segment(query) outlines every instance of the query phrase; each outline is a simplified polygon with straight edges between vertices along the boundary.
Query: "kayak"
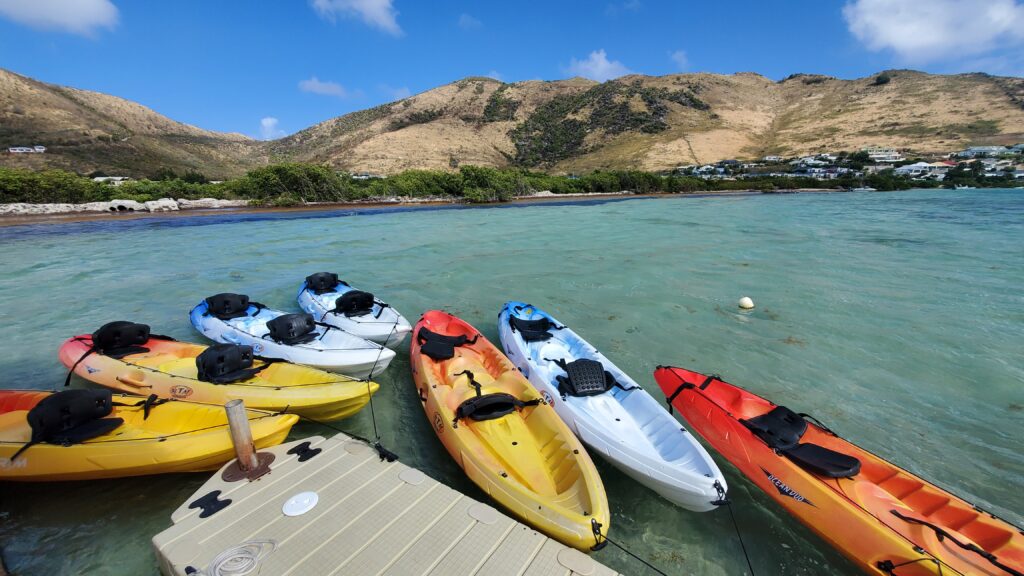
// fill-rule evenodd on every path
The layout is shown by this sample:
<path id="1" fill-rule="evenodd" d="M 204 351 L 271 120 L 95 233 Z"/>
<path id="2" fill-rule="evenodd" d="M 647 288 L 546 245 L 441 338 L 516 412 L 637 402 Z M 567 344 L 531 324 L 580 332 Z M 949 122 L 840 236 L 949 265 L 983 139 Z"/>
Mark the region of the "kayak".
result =
<path id="1" fill-rule="evenodd" d="M 250 408 L 279 412 L 287 411 L 318 421 L 334 420 L 351 416 L 364 407 L 379 388 L 379 384 L 285 362 L 271 362 L 253 357 L 251 347 L 235 345 L 217 345 L 210 347 L 167 339 L 149 334 L 148 326 L 112 322 L 92 335 L 75 336 L 65 341 L 58 352 L 61 362 L 76 374 L 93 383 L 129 394 L 156 395 L 161 398 L 185 400 L 209 404 L 224 405 L 228 400 L 241 399 Z M 124 325 L 146 327 L 128 350 L 103 341 L 104 330 L 110 330 L 111 323 L 115 329 Z M 207 367 L 200 374 L 200 365 L 212 361 L 220 373 Z"/>
<path id="2" fill-rule="evenodd" d="M 523 302 L 507 302 L 499 314 L 498 329 L 501 343 L 507 356 L 540 392 L 562 419 L 591 450 L 600 454 L 626 474 L 670 501 L 686 509 L 701 512 L 712 510 L 724 502 L 728 483 L 706 450 L 660 403 L 602 354 L 573 331 L 542 310 Z"/>
<path id="3" fill-rule="evenodd" d="M 1020 529 L 921 478 L 845 440 L 807 415 L 798 414 L 718 378 L 679 368 L 659 367 L 654 376 L 671 405 L 720 453 L 780 505 L 868 573 L 888 576 L 1017 575 L 1024 573 L 1024 534 Z"/>
<path id="4" fill-rule="evenodd" d="M 357 378 L 371 378 L 383 372 L 396 354 L 379 344 L 325 324 L 320 324 L 309 314 L 291 314 L 267 308 L 261 304 L 250 302 L 248 296 L 223 292 L 205 299 L 191 311 L 190 318 L 194 327 L 208 338 L 217 342 L 252 346 L 256 355 L 319 368 L 348 375 Z"/>
<path id="5" fill-rule="evenodd" d="M 394 348 L 400 344 L 411 330 L 411 325 L 397 310 L 368 292 L 356 289 L 333 273 L 321 272 L 307 276 L 296 297 L 300 308 L 313 316 L 316 321 L 333 326 L 354 335 Z"/>
<path id="6" fill-rule="evenodd" d="M 112 396 L 110 390 L 83 390 L 76 389 L 56 393 L 30 390 L 0 390 L 0 481 L 50 481 L 85 480 L 157 474 L 214 470 L 235 457 L 224 407 L 174 401 L 154 401 L 134 396 Z M 256 448 L 265 448 L 282 443 L 299 417 L 291 414 L 279 415 L 249 410 L 249 423 Z"/>
<path id="7" fill-rule="evenodd" d="M 447 313 L 437 310 L 426 312 L 414 328 L 411 346 L 411 370 L 427 416 L 438 436 L 456 462 L 479 487 L 521 520 L 553 538 L 583 551 L 604 543 L 594 536 L 594 522 L 604 534 L 609 527 L 609 509 L 605 490 L 595 467 L 583 446 L 537 391 L 498 349 L 467 323 Z"/>

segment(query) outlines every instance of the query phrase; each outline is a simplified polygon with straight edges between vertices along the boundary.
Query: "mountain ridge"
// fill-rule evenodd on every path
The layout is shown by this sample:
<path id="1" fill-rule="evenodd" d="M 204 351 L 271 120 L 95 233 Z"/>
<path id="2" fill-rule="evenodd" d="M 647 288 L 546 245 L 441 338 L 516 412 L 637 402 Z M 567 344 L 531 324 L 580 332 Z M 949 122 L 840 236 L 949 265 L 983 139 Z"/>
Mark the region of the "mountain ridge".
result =
<path id="1" fill-rule="evenodd" d="M 0 155 L 0 165 L 40 168 L 57 167 L 85 173 L 97 170 L 143 176 L 162 168 L 199 171 L 213 178 L 231 177 L 266 163 L 292 161 L 319 163 L 350 171 L 389 174 L 409 169 L 456 169 L 459 165 L 518 166 L 558 173 L 630 168 L 655 171 L 731 158 L 758 158 L 767 154 L 796 155 L 882 145 L 928 154 L 948 153 L 971 144 L 1024 142 L 1024 79 L 977 74 L 937 75 L 909 70 L 889 70 L 851 81 L 819 74 L 795 74 L 776 82 L 752 71 L 729 74 L 694 73 L 653 76 L 634 74 L 602 83 L 582 78 L 508 83 L 485 77 L 467 77 L 397 101 L 331 118 L 279 139 L 261 142 L 240 134 L 218 133 L 172 120 L 140 104 L 106 94 L 50 84 L 0 69 L 0 147 L 41 144 L 50 148 L 46 154 Z"/>

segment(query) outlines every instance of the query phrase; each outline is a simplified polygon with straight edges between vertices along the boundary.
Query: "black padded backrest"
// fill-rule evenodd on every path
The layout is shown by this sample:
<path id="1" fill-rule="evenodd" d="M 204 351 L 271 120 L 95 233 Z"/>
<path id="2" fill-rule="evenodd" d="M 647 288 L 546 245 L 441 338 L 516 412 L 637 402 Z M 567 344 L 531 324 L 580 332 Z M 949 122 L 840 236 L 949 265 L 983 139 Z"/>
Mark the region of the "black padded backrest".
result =
<path id="1" fill-rule="evenodd" d="M 108 390 L 76 389 L 58 392 L 46 397 L 28 412 L 27 421 L 32 431 L 32 443 L 45 442 L 60 444 L 74 444 L 104 434 L 117 427 L 124 421 L 119 418 L 104 418 L 112 412 L 112 393 Z"/>
<path id="2" fill-rule="evenodd" d="M 373 293 L 357 290 L 349 290 L 337 298 L 335 304 L 335 311 L 343 314 L 347 317 L 353 317 L 362 316 L 371 313 L 375 302 Z"/>
<path id="3" fill-rule="evenodd" d="M 846 478 L 855 476 L 860 472 L 861 464 L 857 458 L 811 443 L 803 443 L 782 452 L 787 457 L 803 468 L 814 473 L 830 478 Z"/>
<path id="4" fill-rule="evenodd" d="M 224 384 L 249 379 L 260 370 L 252 369 L 253 361 L 253 350 L 251 346 L 231 344 L 215 344 L 206 349 L 196 357 L 197 372 L 199 380 L 216 384 Z"/>
<path id="5" fill-rule="evenodd" d="M 435 333 L 424 327 L 420 327 L 417 338 L 420 345 L 420 352 L 437 361 L 446 360 L 454 358 L 454 348 L 468 343 L 476 342 L 476 337 L 471 341 L 467 339 L 465 335 L 452 336 Z"/>
<path id="6" fill-rule="evenodd" d="M 807 428 L 807 422 L 798 414 L 783 406 L 777 406 L 770 411 L 757 417 L 740 421 L 750 430 L 767 443 L 770 448 L 782 451 L 795 447 L 799 442 Z"/>
<path id="7" fill-rule="evenodd" d="M 513 396 L 506 393 L 493 393 L 484 395 L 472 397 L 462 402 L 456 410 L 456 419 L 466 418 L 476 421 L 482 421 L 496 419 L 513 412 L 517 407 L 523 404 Z"/>
<path id="8" fill-rule="evenodd" d="M 227 293 L 221 293 L 205 298 L 207 304 L 209 313 L 222 320 L 226 320 L 246 316 L 250 301 L 248 296 L 243 294 Z"/>
<path id="9" fill-rule="evenodd" d="M 306 277 L 306 287 L 317 295 L 332 291 L 336 288 L 339 283 L 344 284 L 339 279 L 337 274 L 328 272 L 317 272 Z"/>
<path id="10" fill-rule="evenodd" d="M 100 353 L 113 357 L 118 358 L 131 354 L 140 353 L 149 351 L 143 345 L 147 343 L 150 338 L 150 326 L 143 324 L 139 324 L 126 321 L 116 321 L 105 324 L 92 334 L 93 347 Z"/>
<path id="11" fill-rule="evenodd" d="M 566 364 L 563 367 L 567 375 L 559 378 L 560 387 L 564 393 L 573 396 L 591 396 L 604 393 L 614 384 L 607 375 L 601 362 L 590 359 L 582 358 Z"/>
<path id="12" fill-rule="evenodd" d="M 316 324 L 311 314 L 304 313 L 286 314 L 277 317 L 267 322 L 270 337 L 277 342 L 289 345 L 301 344 L 309 342 L 316 338 L 315 329 Z"/>
<path id="13" fill-rule="evenodd" d="M 545 317 L 533 320 L 526 320 L 511 314 L 509 316 L 509 323 L 513 331 L 518 331 L 525 342 L 541 341 L 549 339 L 553 336 L 549 331 L 554 325 Z"/>

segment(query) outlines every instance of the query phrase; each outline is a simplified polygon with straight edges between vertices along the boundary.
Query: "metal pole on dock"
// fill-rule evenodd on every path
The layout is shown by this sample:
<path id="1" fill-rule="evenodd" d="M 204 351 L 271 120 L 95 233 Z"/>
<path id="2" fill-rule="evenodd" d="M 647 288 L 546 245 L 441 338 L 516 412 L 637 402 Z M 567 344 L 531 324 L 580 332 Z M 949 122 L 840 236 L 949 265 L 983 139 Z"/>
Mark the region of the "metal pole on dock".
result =
<path id="1" fill-rule="evenodd" d="M 259 464 L 244 402 L 240 399 L 229 400 L 225 405 L 229 425 L 229 429 L 239 469 L 243 472 L 248 473 L 257 469 Z"/>

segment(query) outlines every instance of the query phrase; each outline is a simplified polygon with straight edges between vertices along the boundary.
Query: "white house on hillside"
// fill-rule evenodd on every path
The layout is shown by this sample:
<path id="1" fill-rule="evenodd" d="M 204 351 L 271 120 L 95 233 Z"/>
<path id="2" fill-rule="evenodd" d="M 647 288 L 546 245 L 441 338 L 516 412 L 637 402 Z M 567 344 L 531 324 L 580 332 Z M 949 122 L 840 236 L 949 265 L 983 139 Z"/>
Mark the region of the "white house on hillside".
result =
<path id="1" fill-rule="evenodd" d="M 862 151 L 867 152 L 870 159 L 874 162 L 881 162 L 885 163 L 894 162 L 899 162 L 904 159 L 901 153 L 894 148 L 872 147 L 862 148 Z"/>

